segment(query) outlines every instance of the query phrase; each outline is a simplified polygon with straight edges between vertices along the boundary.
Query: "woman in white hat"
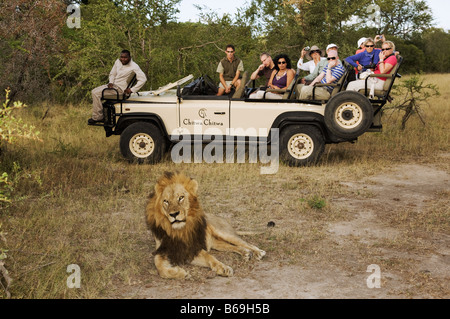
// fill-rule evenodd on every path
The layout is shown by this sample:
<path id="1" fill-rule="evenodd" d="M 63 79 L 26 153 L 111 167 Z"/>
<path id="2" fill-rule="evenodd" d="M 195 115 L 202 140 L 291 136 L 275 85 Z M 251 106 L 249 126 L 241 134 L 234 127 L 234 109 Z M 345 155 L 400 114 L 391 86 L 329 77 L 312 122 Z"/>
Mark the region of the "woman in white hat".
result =
<path id="1" fill-rule="evenodd" d="M 302 51 L 301 56 L 296 67 L 300 70 L 308 71 L 311 74 L 314 70 L 321 59 L 327 59 L 322 56 L 324 55 L 322 51 L 318 46 L 315 45 L 311 47 L 309 51 L 306 51 L 304 48 Z M 304 57 L 311 61 L 309 61 L 305 63 L 304 62 Z"/>
<path id="2" fill-rule="evenodd" d="M 378 62 L 373 72 L 375 74 L 388 74 L 397 63 L 397 60 L 395 52 L 395 44 L 391 41 L 384 41 L 381 49 L 378 54 Z M 351 91 L 359 91 L 365 89 L 367 82 L 368 88 L 370 91 L 370 96 L 373 96 L 375 90 L 383 90 L 386 78 L 380 77 L 369 77 L 366 83 L 366 79 L 361 79 L 349 82 L 346 90 Z"/>
<path id="3" fill-rule="evenodd" d="M 354 53 L 356 54 L 360 53 L 366 50 L 365 49 L 364 43 L 365 43 L 367 39 L 366 37 L 363 37 L 359 39 L 357 43 L 358 47 L 357 51 Z"/>

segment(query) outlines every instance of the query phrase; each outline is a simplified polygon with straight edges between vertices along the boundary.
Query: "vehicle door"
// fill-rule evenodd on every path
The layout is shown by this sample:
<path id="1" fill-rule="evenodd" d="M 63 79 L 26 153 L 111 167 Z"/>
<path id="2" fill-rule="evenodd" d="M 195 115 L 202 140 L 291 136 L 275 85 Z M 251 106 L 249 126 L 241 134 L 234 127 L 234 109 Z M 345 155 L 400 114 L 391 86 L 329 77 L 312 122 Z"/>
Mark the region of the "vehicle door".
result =
<path id="1" fill-rule="evenodd" d="M 230 119 L 230 101 L 228 97 L 204 96 L 189 96 L 182 99 L 179 104 L 179 125 L 181 129 L 185 134 L 198 135 L 221 135 L 225 136 L 229 127 Z"/>

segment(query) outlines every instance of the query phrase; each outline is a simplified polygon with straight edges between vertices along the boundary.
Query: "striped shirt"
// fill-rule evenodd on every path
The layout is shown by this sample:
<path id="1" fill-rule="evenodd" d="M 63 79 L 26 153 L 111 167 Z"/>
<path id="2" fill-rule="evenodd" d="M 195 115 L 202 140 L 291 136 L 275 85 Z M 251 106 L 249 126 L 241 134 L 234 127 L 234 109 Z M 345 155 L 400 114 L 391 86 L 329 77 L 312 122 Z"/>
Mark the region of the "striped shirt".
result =
<path id="1" fill-rule="evenodd" d="M 339 79 L 344 75 L 345 71 L 345 69 L 341 62 L 339 64 L 331 69 L 331 74 L 334 79 L 335 77 L 335 81 L 331 82 L 334 84 L 338 83 Z M 327 64 L 322 71 L 324 74 L 325 75 L 321 81 L 321 83 L 326 84 L 327 84 L 326 78 L 326 74 L 328 69 L 328 64 Z M 335 87 L 327 86 L 326 85 L 327 90 L 331 93 L 334 88 Z"/>

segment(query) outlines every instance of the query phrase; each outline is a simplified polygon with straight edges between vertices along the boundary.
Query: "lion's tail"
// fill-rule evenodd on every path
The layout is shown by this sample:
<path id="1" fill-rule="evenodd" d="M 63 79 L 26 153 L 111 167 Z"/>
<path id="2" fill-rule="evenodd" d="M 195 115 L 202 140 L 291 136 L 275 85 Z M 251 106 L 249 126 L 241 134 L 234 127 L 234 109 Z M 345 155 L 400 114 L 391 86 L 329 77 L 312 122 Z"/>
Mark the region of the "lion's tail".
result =
<path id="1" fill-rule="evenodd" d="M 258 235 L 264 233 L 264 231 L 236 231 L 236 234 L 240 236 L 247 236 Z"/>

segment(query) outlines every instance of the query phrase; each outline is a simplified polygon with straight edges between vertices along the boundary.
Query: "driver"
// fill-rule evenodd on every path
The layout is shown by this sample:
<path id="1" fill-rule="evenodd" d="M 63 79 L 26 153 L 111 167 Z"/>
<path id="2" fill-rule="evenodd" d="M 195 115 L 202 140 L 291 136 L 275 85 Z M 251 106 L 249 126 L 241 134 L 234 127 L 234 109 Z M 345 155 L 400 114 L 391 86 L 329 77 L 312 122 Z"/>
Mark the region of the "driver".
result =
<path id="1" fill-rule="evenodd" d="M 102 92 L 105 88 L 114 88 L 121 94 L 131 94 L 139 91 L 145 83 L 147 79 L 144 73 L 136 63 L 131 58 L 130 52 L 127 50 L 123 50 L 120 55 L 120 58 L 116 60 L 112 69 L 109 75 L 109 83 L 98 87 L 92 90 L 93 107 L 92 112 L 92 117 L 88 121 L 88 125 L 99 123 L 104 121 L 103 116 L 103 107 L 101 102 Z M 130 77 L 135 73 L 137 82 L 132 88 L 127 88 Z M 110 90 L 108 95 L 112 94 Z"/>

